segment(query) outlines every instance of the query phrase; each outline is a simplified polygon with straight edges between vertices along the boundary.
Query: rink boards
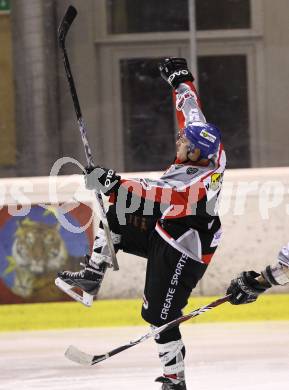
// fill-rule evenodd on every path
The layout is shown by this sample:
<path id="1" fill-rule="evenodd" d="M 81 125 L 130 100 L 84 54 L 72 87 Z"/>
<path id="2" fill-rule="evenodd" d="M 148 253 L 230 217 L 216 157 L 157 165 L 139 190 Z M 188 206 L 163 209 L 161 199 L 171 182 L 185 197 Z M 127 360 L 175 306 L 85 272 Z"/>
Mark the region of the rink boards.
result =
<path id="1" fill-rule="evenodd" d="M 95 198 L 92 192 L 85 189 L 82 175 L 51 177 L 0 179 L 3 210 L 2 214 L 15 212 L 15 206 L 25 200 L 24 212 L 31 203 L 32 207 L 27 216 L 19 216 L 6 220 L 6 225 L 1 228 L 2 233 L 6 233 L 2 250 L 0 244 L 0 290 L 3 303 L 24 301 L 29 302 L 48 300 L 58 300 L 57 294 L 59 290 L 52 287 L 57 270 L 69 268 L 72 262 L 78 265 L 92 238 L 98 223 L 98 217 L 94 216 L 87 238 L 83 232 L 78 247 L 73 245 L 77 240 L 77 234 L 71 239 L 63 226 L 57 234 L 56 218 L 54 227 L 49 224 L 59 211 L 58 204 L 72 209 L 67 217 L 68 221 L 80 224 L 83 217 L 86 221 L 89 216 L 88 210 L 95 210 Z M 229 170 L 225 173 L 220 208 L 223 233 L 220 245 L 204 277 L 193 291 L 194 295 L 222 295 L 232 277 L 244 270 L 255 269 L 261 271 L 267 264 L 275 261 L 281 246 L 288 242 L 289 220 L 289 168 L 269 168 Z M 58 268 L 55 266 L 48 276 L 43 275 L 42 282 L 46 289 L 37 289 L 37 294 L 27 291 L 16 291 L 15 281 L 22 271 L 13 260 L 12 251 L 14 239 L 21 230 L 24 234 L 29 228 L 29 223 L 38 226 L 46 226 L 48 232 L 53 233 L 66 249 L 68 255 L 64 265 L 60 260 Z M 99 295 L 101 299 L 142 298 L 145 276 L 146 260 L 120 251 L 118 257 L 120 272 L 108 272 Z M 158 178 L 161 172 L 142 172 L 130 174 L 125 173 L 123 177 L 141 177 Z M 289 286 L 281 288 L 273 288 L 270 292 L 289 292 Z M 43 204 L 53 204 L 53 207 L 41 208 Z M 37 285 L 36 275 L 28 275 L 34 278 Z M 9 299 L 9 295 L 14 294 L 13 300 Z M 8 204 L 10 209 L 5 211 Z M 18 293 L 18 300 L 14 299 Z M 60 299 L 66 299 L 63 295 Z M 6 293 L 7 299 L 3 298 Z"/>

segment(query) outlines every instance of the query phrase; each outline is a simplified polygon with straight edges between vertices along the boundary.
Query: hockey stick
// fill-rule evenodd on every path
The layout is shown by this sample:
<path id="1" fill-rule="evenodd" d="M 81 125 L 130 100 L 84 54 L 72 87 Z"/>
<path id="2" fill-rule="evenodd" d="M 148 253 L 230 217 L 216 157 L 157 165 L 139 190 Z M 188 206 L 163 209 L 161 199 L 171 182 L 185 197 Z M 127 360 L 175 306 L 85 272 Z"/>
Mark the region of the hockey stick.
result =
<path id="1" fill-rule="evenodd" d="M 133 340 L 102 355 L 94 355 L 88 354 L 71 345 L 68 348 L 65 353 L 65 356 L 69 359 L 79 364 L 88 366 L 92 366 L 134 346 L 150 338 L 155 336 L 176 326 L 207 311 L 212 309 L 228 301 L 230 295 L 227 295 L 209 304 L 198 309 L 192 311 L 186 315 L 184 315 L 168 323 L 156 328 L 144 335 L 137 339 Z"/>
<path id="2" fill-rule="evenodd" d="M 79 101 L 76 90 L 65 45 L 66 36 L 77 14 L 77 10 L 73 6 L 69 6 L 62 20 L 58 30 L 58 41 L 63 54 L 63 60 L 67 78 L 69 85 L 73 101 L 75 111 L 82 140 L 85 152 L 87 162 L 89 167 L 95 167 L 90 147 L 88 141 L 85 124 L 83 119 Z M 119 268 L 113 244 L 107 219 L 102 196 L 99 191 L 95 191 L 98 213 L 102 222 L 107 242 L 112 260 L 113 268 L 114 270 L 118 270 Z"/>

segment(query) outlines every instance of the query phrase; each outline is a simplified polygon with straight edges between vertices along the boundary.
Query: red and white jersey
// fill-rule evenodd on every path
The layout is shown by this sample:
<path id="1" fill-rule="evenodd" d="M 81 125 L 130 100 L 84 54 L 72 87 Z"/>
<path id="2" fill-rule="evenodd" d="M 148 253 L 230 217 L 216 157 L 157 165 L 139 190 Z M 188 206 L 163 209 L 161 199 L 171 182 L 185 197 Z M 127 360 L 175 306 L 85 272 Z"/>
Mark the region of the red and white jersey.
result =
<path id="1" fill-rule="evenodd" d="M 156 229 L 161 236 L 171 245 L 175 246 L 176 240 L 185 235 L 188 230 L 197 229 L 210 229 L 218 215 L 218 201 L 222 185 L 223 175 L 226 164 L 226 157 L 222 144 L 220 144 L 218 151 L 206 166 L 190 161 L 185 163 L 181 163 L 177 160 L 163 173 L 159 179 L 153 180 L 144 178 L 128 179 L 122 179 L 119 191 L 122 190 L 129 192 L 137 197 L 142 198 L 142 215 L 149 215 L 149 209 L 156 217 Z M 200 107 L 200 102 L 193 83 L 190 82 L 186 83 L 182 83 L 174 94 L 178 123 L 181 130 L 190 123 L 197 122 L 205 122 L 205 118 Z M 192 257 L 192 253 L 184 248 L 178 249 Z M 150 207 L 153 205 L 158 205 L 157 212 L 155 207 Z M 174 222 L 179 227 L 174 229 Z M 165 221 L 173 222 L 167 225 Z M 219 224 L 215 224 L 219 228 Z"/>
<path id="2" fill-rule="evenodd" d="M 181 164 L 177 163 L 172 164 L 169 168 L 160 178 L 155 180 L 143 178 L 139 179 L 121 179 L 121 186 L 139 197 L 151 202 L 159 203 L 161 207 L 163 219 L 174 219 L 194 215 L 202 217 L 213 217 L 217 215 L 217 205 L 215 201 L 213 207 L 209 206 L 218 196 L 221 189 L 223 175 L 225 164 L 225 154 L 221 144 L 214 161 L 212 161 L 206 166 L 201 166 L 196 164 L 190 163 Z"/>

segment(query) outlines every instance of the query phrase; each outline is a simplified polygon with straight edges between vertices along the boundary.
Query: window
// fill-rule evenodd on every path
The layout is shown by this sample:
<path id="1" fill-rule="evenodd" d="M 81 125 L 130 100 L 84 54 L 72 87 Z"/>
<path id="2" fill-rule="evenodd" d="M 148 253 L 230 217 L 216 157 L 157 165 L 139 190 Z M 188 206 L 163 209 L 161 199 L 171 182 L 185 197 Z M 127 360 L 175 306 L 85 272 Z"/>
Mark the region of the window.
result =
<path id="1" fill-rule="evenodd" d="M 158 60 L 149 58 L 120 59 L 122 105 L 124 156 L 124 167 L 126 171 L 157 170 L 161 170 L 167 167 L 171 162 L 174 156 L 175 150 L 175 144 L 174 114 L 171 90 L 160 77 L 157 66 Z"/>
<path id="2" fill-rule="evenodd" d="M 229 159 L 228 167 L 239 168 L 259 165 L 262 158 L 256 142 L 262 118 L 259 112 L 262 108 L 257 100 L 257 88 L 262 78 L 262 72 L 256 73 L 256 67 L 262 65 L 260 61 L 262 29 L 262 0 L 166 0 L 96 0 L 104 20 L 99 29 L 100 55 L 104 77 L 110 67 L 112 76 L 106 79 L 105 85 L 110 85 L 110 89 L 105 90 L 113 97 L 117 122 L 114 126 L 109 111 L 104 110 L 103 122 L 107 127 L 107 133 L 104 137 L 106 148 L 114 149 L 113 166 L 126 171 L 160 170 L 170 163 L 175 153 L 174 121 L 174 107 L 169 90 L 152 68 L 154 58 L 168 56 L 178 56 L 187 58 L 193 69 L 199 69 L 198 86 L 202 98 L 207 119 L 221 128 L 224 142 Z M 191 1 L 196 7 L 189 7 Z"/>
<path id="3" fill-rule="evenodd" d="M 0 0 L 0 14 L 2 14 L 9 13 L 10 11 L 10 0 Z"/>
<path id="4" fill-rule="evenodd" d="M 154 32 L 181 31 L 185 31 L 189 30 L 188 0 L 165 0 L 107 0 L 107 21 L 109 34 L 139 33 Z"/>
<path id="5" fill-rule="evenodd" d="M 249 114 L 248 99 L 247 60 L 246 55 L 208 55 L 208 56 L 198 56 L 199 90 L 202 100 L 207 121 L 215 124 L 221 129 L 224 146 L 227 153 L 229 168 L 241 168 L 250 167 L 251 163 L 250 158 Z"/>
<path id="6" fill-rule="evenodd" d="M 212 30 L 245 29 L 251 28 L 250 0 L 196 0 L 195 4 L 196 12 L 196 30 Z"/>

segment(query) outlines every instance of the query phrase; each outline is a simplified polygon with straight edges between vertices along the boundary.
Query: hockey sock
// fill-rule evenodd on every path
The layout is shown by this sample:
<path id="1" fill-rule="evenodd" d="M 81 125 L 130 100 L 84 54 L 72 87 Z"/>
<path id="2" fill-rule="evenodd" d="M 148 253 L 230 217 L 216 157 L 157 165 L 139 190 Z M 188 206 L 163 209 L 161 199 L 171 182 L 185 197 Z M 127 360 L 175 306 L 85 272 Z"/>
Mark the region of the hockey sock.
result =
<path id="1" fill-rule="evenodd" d="M 97 235 L 94 242 L 93 249 L 90 261 L 90 265 L 97 268 L 101 263 L 105 262 L 109 264 L 111 263 L 110 256 L 109 248 L 108 247 L 104 230 L 100 227 L 99 227 Z M 121 239 L 121 235 L 115 233 L 111 231 L 111 235 L 112 241 L 115 247 L 115 251 L 117 252 L 120 246 Z"/>
<path id="2" fill-rule="evenodd" d="M 185 372 L 184 374 L 185 367 L 184 363 L 185 351 L 185 347 L 181 339 L 173 341 L 163 344 L 157 344 L 159 356 L 163 369 L 164 376 L 169 378 L 176 384 L 185 379 Z"/>

